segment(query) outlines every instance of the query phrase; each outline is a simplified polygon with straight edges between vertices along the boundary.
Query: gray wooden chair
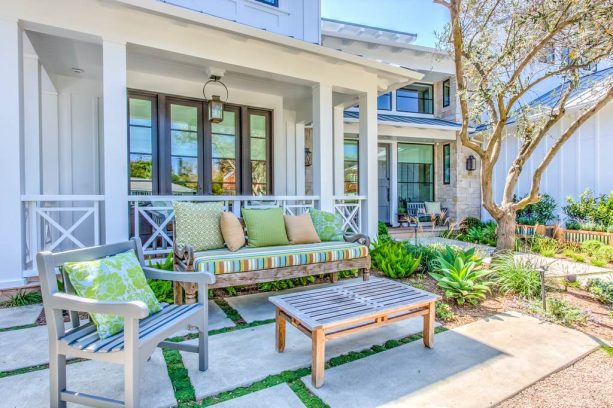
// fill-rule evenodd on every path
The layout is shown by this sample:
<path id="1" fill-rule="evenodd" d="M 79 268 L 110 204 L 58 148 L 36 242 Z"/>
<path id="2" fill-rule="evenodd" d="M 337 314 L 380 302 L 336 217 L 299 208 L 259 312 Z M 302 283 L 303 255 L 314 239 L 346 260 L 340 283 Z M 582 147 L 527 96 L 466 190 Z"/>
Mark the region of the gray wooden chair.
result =
<path id="1" fill-rule="evenodd" d="M 66 407 L 67 402 L 99 407 L 139 407 L 139 385 L 144 364 L 157 347 L 176 349 L 199 354 L 199 369 L 204 372 L 208 366 L 208 309 L 207 304 L 208 286 L 216 281 L 212 274 L 201 272 L 171 272 L 145 267 L 141 243 L 137 237 L 130 241 L 90 248 L 74 250 L 61 253 L 42 252 L 37 255 L 37 262 L 49 335 L 50 407 Z M 149 316 L 147 307 L 142 301 L 98 301 L 77 296 L 67 277 L 63 276 L 64 292 L 60 291 L 56 275 L 63 263 L 93 260 L 131 250 L 135 250 L 147 278 L 196 283 L 198 287 L 198 302 L 190 305 L 165 305 L 161 311 Z M 124 364 L 125 402 L 66 389 L 66 355 L 82 358 Z M 124 330 L 116 335 L 100 340 L 92 322 L 80 326 L 78 312 L 111 314 L 124 317 Z M 184 327 L 197 327 L 199 334 L 198 346 L 165 341 L 164 340 Z M 63 315 L 64 310 L 69 311 L 73 328 L 66 330 Z"/>

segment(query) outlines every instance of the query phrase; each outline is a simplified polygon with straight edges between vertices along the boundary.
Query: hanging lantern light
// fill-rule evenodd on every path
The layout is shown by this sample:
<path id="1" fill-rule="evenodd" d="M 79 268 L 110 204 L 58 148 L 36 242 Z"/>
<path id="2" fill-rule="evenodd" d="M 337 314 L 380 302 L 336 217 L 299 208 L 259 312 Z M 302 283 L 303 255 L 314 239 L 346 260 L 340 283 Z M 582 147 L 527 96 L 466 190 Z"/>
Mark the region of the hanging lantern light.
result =
<path id="1" fill-rule="evenodd" d="M 221 77 L 220 76 L 212 75 L 208 81 L 204 84 L 203 89 L 203 94 L 204 98 L 208 105 L 208 118 L 211 123 L 219 123 L 223 121 L 224 117 L 224 107 L 225 103 L 228 99 L 229 94 L 228 89 L 224 83 L 220 81 Z M 226 94 L 225 101 L 222 101 L 219 95 L 212 95 L 211 99 L 208 99 L 205 92 L 208 84 L 215 83 L 222 85 L 225 90 Z"/>
<path id="2" fill-rule="evenodd" d="M 306 167 L 310 167 L 312 164 L 312 150 L 311 152 L 310 148 L 305 148 L 305 165 Z"/>
<path id="3" fill-rule="evenodd" d="M 476 159 L 473 155 L 469 155 L 469 156 L 466 161 L 466 170 L 468 171 L 472 171 L 476 170 Z"/>

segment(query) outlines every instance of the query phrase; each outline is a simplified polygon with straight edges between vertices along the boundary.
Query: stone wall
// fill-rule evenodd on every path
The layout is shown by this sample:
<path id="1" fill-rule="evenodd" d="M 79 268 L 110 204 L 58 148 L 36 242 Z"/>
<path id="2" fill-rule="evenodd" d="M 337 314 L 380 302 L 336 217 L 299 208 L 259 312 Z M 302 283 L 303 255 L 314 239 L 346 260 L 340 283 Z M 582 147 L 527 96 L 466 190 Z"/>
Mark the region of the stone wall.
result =
<path id="1" fill-rule="evenodd" d="M 454 76 L 450 78 L 450 103 L 448 107 L 443 107 L 443 81 L 439 81 L 434 84 L 434 116 L 438 118 L 452 121 L 456 121 L 458 119 L 456 110 L 457 104 L 457 95 L 456 88 L 457 84 Z"/>
<path id="2" fill-rule="evenodd" d="M 473 151 L 461 145 L 458 139 L 456 153 L 457 170 L 455 173 L 457 180 L 456 187 L 457 191 L 456 196 L 456 219 L 461 220 L 467 217 L 471 217 L 480 218 L 481 210 L 481 206 L 480 159 Z M 477 161 L 476 165 L 477 169 L 473 171 L 466 171 L 466 160 L 471 154 L 476 157 Z"/>
<path id="3" fill-rule="evenodd" d="M 448 215 L 454 222 L 456 219 L 456 188 L 457 182 L 456 171 L 457 167 L 456 150 L 456 142 L 449 142 L 450 148 L 450 163 L 451 165 L 450 184 L 444 184 L 443 173 L 443 146 L 448 143 L 436 143 L 434 147 L 434 154 L 435 196 L 435 200 L 441 202 L 441 207 L 448 209 Z"/>

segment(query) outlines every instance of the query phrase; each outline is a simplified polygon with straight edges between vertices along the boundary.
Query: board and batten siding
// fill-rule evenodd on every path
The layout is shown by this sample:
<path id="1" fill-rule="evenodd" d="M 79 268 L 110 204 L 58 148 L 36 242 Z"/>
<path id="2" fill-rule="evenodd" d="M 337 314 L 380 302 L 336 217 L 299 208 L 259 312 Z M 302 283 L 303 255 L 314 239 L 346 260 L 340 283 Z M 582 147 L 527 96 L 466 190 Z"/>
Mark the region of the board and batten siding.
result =
<path id="1" fill-rule="evenodd" d="M 549 194 L 555 199 L 560 220 L 564 218 L 562 208 L 566 203 L 566 197 L 571 196 L 576 198 L 589 187 L 596 195 L 607 194 L 613 190 L 613 103 L 609 103 L 582 126 L 578 130 L 565 144 L 555 157 L 546 170 L 542 178 L 540 192 Z M 518 196 L 524 196 L 530 190 L 532 174 L 542 160 L 545 154 L 563 130 L 567 128 L 576 117 L 578 113 L 568 113 L 542 141 L 526 164 L 518 182 L 515 192 Z M 519 139 L 510 136 L 505 138 L 499 160 L 494 171 L 494 195 L 498 203 L 501 199 L 505 180 L 509 168 L 518 151 L 521 143 Z M 481 218 L 492 219 L 488 212 L 483 208 Z"/>

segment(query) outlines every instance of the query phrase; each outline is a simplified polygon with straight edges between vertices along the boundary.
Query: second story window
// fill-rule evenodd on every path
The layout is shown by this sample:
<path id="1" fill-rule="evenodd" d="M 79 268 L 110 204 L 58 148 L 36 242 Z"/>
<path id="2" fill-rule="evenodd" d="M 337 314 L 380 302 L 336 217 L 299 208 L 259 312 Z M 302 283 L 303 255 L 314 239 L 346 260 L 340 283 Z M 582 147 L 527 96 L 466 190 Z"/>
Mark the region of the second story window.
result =
<path id="1" fill-rule="evenodd" d="M 446 79 L 448 80 L 443 81 L 442 87 L 443 93 L 443 107 L 447 107 L 450 106 L 450 92 L 451 88 L 450 83 L 450 79 Z"/>
<path id="2" fill-rule="evenodd" d="M 386 110 L 388 111 L 392 109 L 392 92 L 379 96 L 377 100 L 378 110 Z"/>
<path id="3" fill-rule="evenodd" d="M 430 84 L 414 83 L 396 91 L 396 110 L 402 112 L 433 114 L 433 86 Z"/>
<path id="4" fill-rule="evenodd" d="M 257 1 L 274 7 L 278 7 L 279 5 L 279 0 L 255 0 Z"/>

